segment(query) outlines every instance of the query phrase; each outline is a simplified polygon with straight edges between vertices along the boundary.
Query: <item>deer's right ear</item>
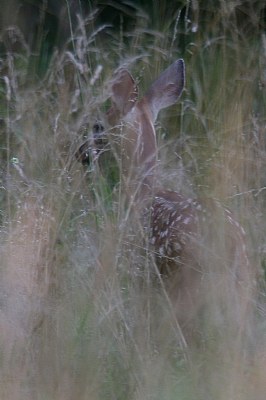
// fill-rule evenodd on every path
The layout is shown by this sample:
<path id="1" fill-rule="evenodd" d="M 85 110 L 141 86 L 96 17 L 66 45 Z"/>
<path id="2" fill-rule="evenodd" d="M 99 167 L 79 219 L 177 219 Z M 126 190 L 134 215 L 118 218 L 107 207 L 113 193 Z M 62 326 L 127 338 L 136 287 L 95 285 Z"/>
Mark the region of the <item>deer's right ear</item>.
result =
<path id="1" fill-rule="evenodd" d="M 113 103 L 118 110 L 122 115 L 126 115 L 134 106 L 137 100 L 138 96 L 138 88 L 134 80 L 130 74 L 126 69 L 119 69 L 115 74 L 111 86 L 111 93 L 112 91 L 111 98 Z"/>

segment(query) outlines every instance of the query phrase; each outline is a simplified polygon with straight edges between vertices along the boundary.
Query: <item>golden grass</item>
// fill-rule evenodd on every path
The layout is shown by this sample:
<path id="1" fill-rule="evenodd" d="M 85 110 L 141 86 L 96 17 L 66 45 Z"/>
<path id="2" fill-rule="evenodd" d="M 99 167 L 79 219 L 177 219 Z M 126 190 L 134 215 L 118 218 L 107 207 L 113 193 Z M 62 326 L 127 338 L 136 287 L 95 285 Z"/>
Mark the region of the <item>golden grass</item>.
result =
<path id="1" fill-rule="evenodd" d="M 144 34 L 137 24 L 130 36 L 113 33 L 112 41 L 105 30 L 97 32 L 90 23 L 86 38 L 81 28 L 74 33 L 75 49 L 55 56 L 43 80 L 32 85 L 25 85 L 25 72 L 16 53 L 5 64 L 2 92 L 5 134 L 1 140 L 1 183 L 0 310 L 0 397 L 4 399 L 140 399 L 248 399 L 265 400 L 266 349 L 265 344 L 265 286 L 262 269 L 265 265 L 265 134 L 265 94 L 258 89 L 258 75 L 263 73 L 266 54 L 263 38 L 253 41 L 236 34 L 230 24 L 221 39 L 216 19 L 211 25 L 209 43 L 206 35 L 200 32 L 184 46 L 184 54 L 174 45 L 178 39 L 175 14 L 169 35 L 162 35 L 160 30 Z M 214 216 L 216 226 L 206 222 L 209 240 L 203 243 L 206 277 L 199 299 L 204 305 L 197 316 L 191 316 L 190 327 L 180 328 L 178 316 L 167 291 L 167 284 L 158 276 L 152 255 L 131 236 L 130 226 L 123 213 L 118 216 L 117 197 L 99 171 L 84 168 L 76 162 L 74 154 L 80 141 L 77 132 L 86 119 L 90 121 L 88 131 L 104 109 L 103 104 L 108 96 L 108 83 L 114 68 L 124 63 L 137 74 L 142 92 L 156 74 L 181 54 L 187 62 L 187 87 L 179 105 L 162 114 L 157 128 L 161 150 L 162 184 L 191 195 L 208 194 L 230 207 L 247 232 L 247 243 L 253 271 L 251 280 L 257 283 L 256 292 L 250 293 L 251 307 L 248 314 L 237 318 L 237 310 L 227 273 L 222 274 L 227 257 L 219 215 Z M 229 11 L 224 4 L 219 11 L 224 25 Z M 111 182 L 115 192 L 119 182 Z"/>

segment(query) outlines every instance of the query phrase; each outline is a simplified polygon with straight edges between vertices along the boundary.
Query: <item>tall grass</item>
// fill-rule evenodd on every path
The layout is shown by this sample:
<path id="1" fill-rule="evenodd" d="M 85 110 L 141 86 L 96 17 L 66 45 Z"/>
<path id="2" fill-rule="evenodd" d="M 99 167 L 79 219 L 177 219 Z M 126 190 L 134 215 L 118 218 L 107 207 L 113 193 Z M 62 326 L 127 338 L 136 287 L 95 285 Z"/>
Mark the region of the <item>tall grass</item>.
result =
<path id="1" fill-rule="evenodd" d="M 160 17 L 154 3 L 152 15 L 148 15 L 144 7 L 134 6 L 129 10 L 126 1 L 122 10 L 133 23 L 124 24 L 121 12 L 119 30 L 106 24 L 99 27 L 96 13 L 92 12 L 87 20 L 80 18 L 66 48 L 54 54 L 43 79 L 28 79 L 31 51 L 18 28 L 6 29 L 1 36 L 1 47 L 7 49 L 1 60 L 1 144 L 0 347 L 0 397 L 6 399 L 246 399 L 264 400 L 266 391 L 265 376 L 266 366 L 265 285 L 264 281 L 266 244 L 265 201 L 265 91 L 266 39 L 258 24 L 261 20 L 259 2 L 253 7 L 251 2 L 241 3 L 243 12 L 248 9 L 250 16 L 244 29 L 239 20 L 237 2 L 217 2 L 215 15 L 210 9 L 203 10 L 200 2 L 187 3 L 172 13 L 160 3 Z M 252 304 L 252 324 L 243 336 L 235 323 L 232 300 L 226 291 L 216 292 L 218 276 L 227 254 L 218 263 L 214 253 L 223 244 L 223 233 L 218 217 L 205 223 L 215 233 L 205 247 L 206 268 L 213 269 L 204 294 L 205 307 L 188 329 L 180 327 L 178 317 L 168 295 L 164 280 L 157 276 L 152 254 L 133 237 L 117 201 L 120 182 L 113 175 L 107 179 L 96 167 L 82 167 L 76 160 L 74 154 L 82 140 L 82 133 L 90 135 L 90 128 L 107 108 L 110 78 L 114 69 L 125 64 L 139 82 L 142 94 L 159 72 L 180 56 L 184 57 L 187 67 L 187 83 L 180 104 L 162 113 L 157 128 L 160 149 L 161 185 L 190 195 L 215 197 L 231 209 L 246 229 L 249 255 L 257 285 Z M 209 23 L 202 20 L 211 16 Z"/>

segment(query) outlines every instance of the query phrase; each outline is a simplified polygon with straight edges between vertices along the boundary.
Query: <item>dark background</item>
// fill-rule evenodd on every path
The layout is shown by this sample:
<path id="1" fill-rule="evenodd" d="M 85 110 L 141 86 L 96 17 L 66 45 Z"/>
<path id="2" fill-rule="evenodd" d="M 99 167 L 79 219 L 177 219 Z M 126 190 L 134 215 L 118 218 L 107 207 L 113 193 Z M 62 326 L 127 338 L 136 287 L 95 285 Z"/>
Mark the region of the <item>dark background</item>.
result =
<path id="1" fill-rule="evenodd" d="M 234 5 L 234 12 L 228 16 L 228 25 L 223 27 L 224 23 L 220 18 L 223 1 L 217 0 L 191 1 L 192 2 L 176 0 L 169 1 L 149 0 L 137 0 L 130 2 L 117 1 L 61 0 L 1 0 L 0 27 L 0 32 L 2 39 L 0 45 L 0 56 L 4 56 L 7 51 L 16 50 L 16 41 L 6 37 L 6 30 L 12 26 L 16 26 L 22 33 L 31 52 L 30 75 L 42 75 L 48 67 L 54 48 L 61 50 L 67 46 L 71 46 L 70 38 L 75 32 L 79 16 L 85 19 L 93 15 L 93 22 L 95 30 L 101 26 L 108 25 L 110 31 L 131 31 L 137 23 L 140 15 L 146 14 L 145 20 L 146 24 L 145 29 L 157 30 L 163 34 L 167 34 L 167 29 L 171 27 L 165 21 L 172 21 L 179 16 L 179 47 L 184 49 L 191 40 L 195 40 L 195 32 L 199 26 L 201 27 L 199 35 L 212 36 L 213 30 L 226 30 L 230 25 L 230 20 L 246 38 L 255 37 L 266 29 L 266 6 L 264 0 L 251 1 L 241 1 L 238 5 Z"/>

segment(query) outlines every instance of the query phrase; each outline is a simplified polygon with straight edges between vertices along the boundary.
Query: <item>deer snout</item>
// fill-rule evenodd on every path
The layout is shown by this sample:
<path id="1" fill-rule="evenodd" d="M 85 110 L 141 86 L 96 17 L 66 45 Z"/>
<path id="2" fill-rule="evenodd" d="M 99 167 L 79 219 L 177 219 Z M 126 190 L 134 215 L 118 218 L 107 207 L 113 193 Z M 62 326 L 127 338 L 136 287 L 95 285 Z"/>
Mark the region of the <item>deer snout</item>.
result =
<path id="1" fill-rule="evenodd" d="M 96 160 L 104 149 L 106 148 L 107 140 L 106 136 L 104 132 L 104 127 L 99 123 L 95 123 L 92 130 L 92 135 L 86 138 L 85 142 L 81 145 L 75 154 L 76 158 L 84 165 L 86 164 L 90 165 L 92 161 L 96 161 Z"/>

